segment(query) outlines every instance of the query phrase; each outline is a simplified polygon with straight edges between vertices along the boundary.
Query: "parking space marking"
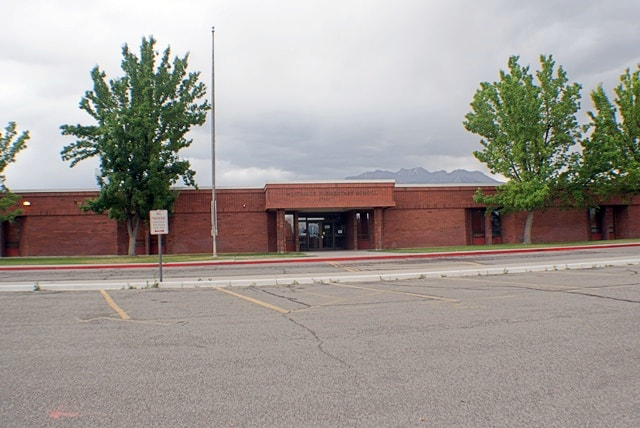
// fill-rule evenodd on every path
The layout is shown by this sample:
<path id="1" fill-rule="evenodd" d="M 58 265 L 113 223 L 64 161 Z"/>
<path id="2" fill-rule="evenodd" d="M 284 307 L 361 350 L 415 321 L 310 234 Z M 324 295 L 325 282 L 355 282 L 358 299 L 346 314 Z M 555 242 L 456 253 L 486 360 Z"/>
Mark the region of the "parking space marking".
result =
<path id="1" fill-rule="evenodd" d="M 473 277 L 456 277 L 454 278 L 447 278 L 448 280 L 455 281 L 461 281 L 479 283 L 484 283 L 496 286 L 496 287 L 517 288 L 532 290 L 546 291 L 546 288 L 556 288 L 561 290 L 559 291 L 574 290 L 578 290 L 580 287 L 559 285 L 547 283 L 537 283 L 531 282 L 515 281 L 511 278 L 505 279 L 499 279 L 502 277 L 489 277 L 485 278 Z"/>
<path id="2" fill-rule="evenodd" d="M 220 291 L 241 299 L 250 302 L 268 309 L 273 310 L 280 313 L 285 314 L 289 313 L 290 311 L 268 303 L 263 301 L 239 294 L 224 288 L 218 287 L 217 286 L 212 288 L 219 291 Z"/>
<path id="3" fill-rule="evenodd" d="M 339 303 L 344 302 L 348 299 L 347 298 L 339 297 L 334 296 L 321 293 L 310 292 L 308 291 L 304 293 L 311 296 L 320 297 L 328 300 L 327 302 L 315 305 L 319 307 L 324 306 L 330 306 L 335 305 Z"/>
<path id="4" fill-rule="evenodd" d="M 340 283 L 327 283 L 330 285 L 338 287 L 342 287 L 358 289 L 372 291 L 381 293 L 385 293 L 398 294 L 409 296 L 418 297 L 430 300 L 435 300 L 456 303 L 460 301 L 456 299 L 450 299 L 441 297 L 422 294 L 392 290 L 388 290 L 366 287 L 351 285 Z"/>
<path id="5" fill-rule="evenodd" d="M 478 298 L 476 299 L 483 300 L 489 300 L 504 299 L 517 297 L 515 295 L 511 294 L 506 294 L 502 295 L 490 296 Z"/>
<path id="6" fill-rule="evenodd" d="M 639 301 L 631 299 L 616 298 L 600 294 L 595 294 L 595 291 L 624 288 L 631 288 L 638 285 L 637 283 L 628 283 L 608 285 L 577 286 L 573 285 L 570 286 L 566 285 L 551 284 L 545 281 L 540 283 L 536 282 L 531 282 L 515 281 L 504 279 L 504 280 L 496 278 L 491 279 L 467 278 L 454 278 L 458 281 L 479 282 L 487 283 L 499 287 L 503 287 L 511 289 L 516 289 L 547 292 L 556 292 L 587 296 L 626 302 L 638 303 Z"/>
<path id="7" fill-rule="evenodd" d="M 117 305 L 105 290 L 99 290 L 102 295 L 109 306 L 119 315 L 121 319 L 125 320 L 129 320 L 130 316 Z"/>
<path id="8" fill-rule="evenodd" d="M 360 271 L 359 269 L 355 268 L 348 267 L 339 263 L 335 262 L 327 262 L 332 266 L 350 272 L 356 272 Z"/>

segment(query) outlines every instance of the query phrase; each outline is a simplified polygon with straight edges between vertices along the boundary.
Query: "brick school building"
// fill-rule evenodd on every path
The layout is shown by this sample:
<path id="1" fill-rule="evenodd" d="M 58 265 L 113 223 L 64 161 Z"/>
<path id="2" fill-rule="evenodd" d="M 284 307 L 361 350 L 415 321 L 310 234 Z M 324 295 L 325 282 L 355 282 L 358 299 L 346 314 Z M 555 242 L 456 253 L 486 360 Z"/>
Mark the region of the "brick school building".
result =
<path id="1" fill-rule="evenodd" d="M 479 186 L 486 192 L 492 192 L 493 186 L 463 185 L 401 185 L 389 180 L 371 181 L 267 183 L 263 188 L 216 188 L 218 227 L 217 249 L 220 253 L 273 252 L 409 248 L 438 246 L 487 245 L 499 243 L 520 243 L 523 238 L 525 214 L 501 215 L 496 212 L 487 212 L 484 205 L 473 202 L 473 196 Z M 84 212 L 79 207 L 83 201 L 96 195 L 97 191 L 20 191 L 22 214 L 12 222 L 3 222 L 0 247 L 3 256 L 99 255 L 121 255 L 127 253 L 128 239 L 126 226 L 109 219 L 106 215 Z M 629 202 L 612 201 L 595 209 L 572 209 L 552 208 L 535 214 L 532 235 L 533 243 L 554 243 L 622 238 L 640 238 L 640 197 Z M 163 254 L 212 253 L 211 220 L 211 189 L 179 190 L 179 196 L 169 219 L 169 234 L 163 237 Z M 150 234 L 146 223 L 141 228 L 137 241 L 137 254 L 153 254 L 157 252 L 157 237 Z"/>

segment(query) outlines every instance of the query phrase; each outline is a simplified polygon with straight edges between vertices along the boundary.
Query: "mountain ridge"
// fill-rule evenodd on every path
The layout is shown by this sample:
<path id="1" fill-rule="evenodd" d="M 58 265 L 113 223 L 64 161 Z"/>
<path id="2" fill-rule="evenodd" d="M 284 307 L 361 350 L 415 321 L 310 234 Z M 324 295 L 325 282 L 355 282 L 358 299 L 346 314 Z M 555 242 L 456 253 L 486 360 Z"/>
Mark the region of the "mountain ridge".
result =
<path id="1" fill-rule="evenodd" d="M 463 169 L 456 169 L 450 172 L 442 170 L 432 172 L 420 167 L 414 168 L 402 168 L 396 172 L 382 170 L 368 171 L 358 175 L 346 177 L 345 180 L 358 180 L 393 179 L 399 184 L 460 184 L 464 183 L 469 184 L 500 184 L 500 182 L 479 171 L 470 171 Z"/>

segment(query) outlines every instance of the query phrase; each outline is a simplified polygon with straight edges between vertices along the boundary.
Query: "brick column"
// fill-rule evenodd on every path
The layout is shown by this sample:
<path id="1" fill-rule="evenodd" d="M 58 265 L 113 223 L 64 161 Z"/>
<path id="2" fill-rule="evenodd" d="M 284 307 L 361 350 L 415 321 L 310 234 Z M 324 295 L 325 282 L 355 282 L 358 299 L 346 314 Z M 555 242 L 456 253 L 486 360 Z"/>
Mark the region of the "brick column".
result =
<path id="1" fill-rule="evenodd" d="M 351 226 L 350 229 L 350 234 L 352 238 L 352 244 L 351 248 L 354 250 L 358 250 L 358 225 L 356 217 L 357 213 L 356 211 L 349 211 L 348 215 L 350 220 L 346 223 Z"/>
<path id="2" fill-rule="evenodd" d="M 278 209 L 276 212 L 276 237 L 277 253 L 286 253 L 286 243 L 285 220 L 285 209 Z"/>
<path id="3" fill-rule="evenodd" d="M 603 211 L 602 216 L 603 220 L 602 231 L 603 239 L 608 240 L 612 239 L 616 239 L 615 221 L 614 214 L 614 208 L 611 206 L 602 206 Z"/>
<path id="4" fill-rule="evenodd" d="M 487 211 L 486 213 L 485 211 L 485 244 L 488 245 L 492 245 L 492 239 L 493 235 L 492 228 L 492 222 L 491 220 L 492 216 L 491 211 Z"/>
<path id="5" fill-rule="evenodd" d="M 297 211 L 295 211 L 293 215 L 293 230 L 294 248 L 295 252 L 299 252 L 300 250 L 299 233 L 299 227 L 298 222 L 299 216 Z"/>
<path id="6" fill-rule="evenodd" d="M 378 207 L 374 208 L 373 215 L 373 242 L 375 250 L 381 250 L 383 245 L 383 209 Z"/>

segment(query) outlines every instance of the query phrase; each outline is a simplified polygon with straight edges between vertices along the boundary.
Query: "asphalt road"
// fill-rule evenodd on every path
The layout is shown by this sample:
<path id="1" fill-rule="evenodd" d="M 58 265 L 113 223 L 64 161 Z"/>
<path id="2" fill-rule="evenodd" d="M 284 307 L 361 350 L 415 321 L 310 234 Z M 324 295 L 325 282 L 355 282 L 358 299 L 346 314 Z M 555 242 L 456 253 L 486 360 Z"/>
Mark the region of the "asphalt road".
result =
<path id="1" fill-rule="evenodd" d="M 352 252 L 331 253 L 329 260 L 314 262 L 314 256 L 293 261 L 269 260 L 265 263 L 220 264 L 213 262 L 205 265 L 175 264 L 163 266 L 163 288 L 205 286 L 296 284 L 322 282 L 354 282 L 450 276 L 470 276 L 508 272 L 531 271 L 598 267 L 609 264 L 640 264 L 640 245 L 612 248 L 601 248 L 593 247 L 587 250 L 560 251 L 507 254 L 495 254 L 414 258 L 418 255 L 390 259 L 383 256 L 403 257 L 389 253 L 370 253 L 372 257 L 366 260 L 351 258 Z M 0 290 L 31 290 L 36 282 L 40 288 L 54 290 L 77 289 L 113 289 L 146 287 L 158 282 L 159 272 L 157 264 L 142 268 L 61 269 L 57 267 L 50 269 L 34 270 L 27 267 L 23 270 L 4 270 L 0 266 Z M 321 258 L 328 253 L 314 253 Z"/>
<path id="2" fill-rule="evenodd" d="M 640 421 L 640 265 L 617 267 L 356 283 L 324 283 L 255 287 L 51 292 L 0 292 L 0 426 L 216 426 L 325 427 L 556 426 L 569 427 L 600 426 L 637 427 Z"/>

